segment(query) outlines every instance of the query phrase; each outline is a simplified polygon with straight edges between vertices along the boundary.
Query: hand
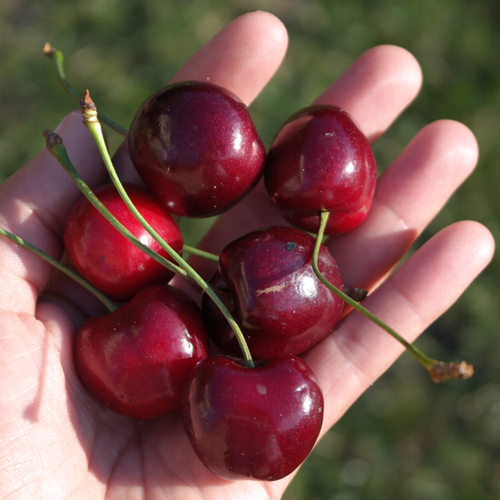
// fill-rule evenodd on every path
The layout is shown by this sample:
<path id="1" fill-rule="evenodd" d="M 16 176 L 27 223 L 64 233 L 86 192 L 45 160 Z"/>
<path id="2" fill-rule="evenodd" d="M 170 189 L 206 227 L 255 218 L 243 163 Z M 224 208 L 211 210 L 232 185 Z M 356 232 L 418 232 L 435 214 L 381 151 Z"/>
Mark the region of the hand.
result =
<path id="1" fill-rule="evenodd" d="M 85 318 L 104 312 L 96 302 L 74 284 L 58 276 L 37 257 L 6 240 L 0 238 L 0 345 L 0 491 L 2 498 L 126 498 L 213 499 L 279 499 L 292 477 L 274 483 L 224 482 L 208 472 L 193 453 L 177 415 L 169 415 L 155 421 L 137 422 L 120 416 L 94 402 L 81 385 L 72 364 L 72 339 Z M 367 288 L 372 292 L 363 304 L 411 341 L 455 301 L 491 258 L 494 244 L 490 233 L 476 222 L 459 222 L 441 231 L 388 277 L 411 244 L 477 163 L 477 144 L 468 128 L 453 121 L 440 121 L 424 127 L 380 179 L 372 212 L 360 229 L 328 242 L 347 285 Z M 271 15 L 258 11 L 233 21 L 189 61 L 173 80 L 208 79 L 230 89 L 249 104 L 276 71 L 286 50 L 287 36 L 283 25 Z M 400 344 L 358 313 L 349 313 L 333 333 L 304 356 L 319 376 L 326 397 L 324 431 L 328 430 L 369 385 L 373 383 L 403 351 Z M 400 47 L 380 46 L 362 55 L 316 102 L 334 103 L 348 110 L 371 141 L 379 137 L 417 94 L 421 81 L 420 69 L 413 57 Z M 0 226 L 22 237 L 59 259 L 62 254 L 61 231 L 66 213 L 80 195 L 76 187 L 46 149 L 0 187 Z M 284 223 L 259 186 L 245 201 L 224 215 L 201 243 L 204 248 L 217 253 L 226 242 L 258 226 Z M 65 118 L 58 130 L 73 162 L 91 187 L 106 180 L 105 169 L 78 112 Z M 116 156 L 116 163 L 126 177 L 131 170 L 124 148 Z M 206 276 L 210 273 L 210 263 L 193 261 Z"/>

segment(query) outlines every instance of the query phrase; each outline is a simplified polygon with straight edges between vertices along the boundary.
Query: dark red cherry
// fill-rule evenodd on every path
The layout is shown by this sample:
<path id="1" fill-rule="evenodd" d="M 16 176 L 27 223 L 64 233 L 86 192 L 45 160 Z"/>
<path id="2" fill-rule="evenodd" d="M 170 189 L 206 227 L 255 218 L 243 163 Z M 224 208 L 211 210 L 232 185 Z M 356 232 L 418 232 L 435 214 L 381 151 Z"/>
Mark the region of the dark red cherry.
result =
<path id="1" fill-rule="evenodd" d="M 320 341 L 332 330 L 343 308 L 343 301 L 325 287 L 317 278 L 312 267 L 312 256 L 315 239 L 304 231 L 290 227 L 273 226 L 254 231 L 235 240 L 227 245 L 220 254 L 219 270 L 210 281 L 229 308 L 244 334 L 252 356 L 256 359 L 261 359 L 288 354 L 300 354 Z M 208 333 L 214 344 L 227 354 L 241 357 L 241 351 L 232 330 L 209 297 L 204 295 L 202 301 L 202 310 Z M 342 283 L 336 261 L 323 245 L 319 254 L 319 267 L 326 279 L 342 290 Z"/>
<path id="2" fill-rule="evenodd" d="M 319 225 L 318 211 L 327 211 L 331 212 L 325 234 L 337 234 L 349 231 L 359 226 L 367 216 L 373 201 L 377 173 L 375 160 L 369 142 L 347 112 L 335 106 L 325 105 L 316 105 L 302 109 L 290 117 L 283 125 L 273 141 L 268 153 L 264 175 L 265 188 L 269 196 L 279 208 L 285 212 L 289 220 L 295 225 L 310 232 L 317 232 Z"/>
<path id="3" fill-rule="evenodd" d="M 63 237 L 66 250 L 73 265 L 79 273 L 100 290 L 114 300 L 126 301 L 145 285 L 161 281 L 167 282 L 173 277 L 173 273 L 138 249 L 116 230 L 92 205 L 86 198 L 82 198 L 73 208 L 65 223 Z M 125 189 L 138 210 L 163 239 L 177 252 L 182 251 L 183 241 L 181 231 L 170 215 L 151 195 L 146 189 L 132 184 L 124 183 Z M 144 244 L 170 260 L 166 253 L 141 225 L 128 209 L 112 184 L 106 184 L 96 189 L 95 194 L 109 211 Z"/>
<path id="4" fill-rule="evenodd" d="M 219 214 L 234 205 L 254 187 L 262 175 L 265 158 L 265 149 L 256 131 L 247 107 L 237 96 L 220 86 L 205 82 L 190 81 L 169 85 L 148 98 L 139 110 L 132 124 L 128 138 L 129 153 L 135 167 L 150 189 L 167 210 L 178 215 L 192 217 L 204 217 Z"/>
<path id="5" fill-rule="evenodd" d="M 197 362 L 207 356 L 207 341 L 198 306 L 183 292 L 169 285 L 151 285 L 138 292 L 130 301 L 108 315 L 88 320 L 79 331 L 75 339 L 74 350 L 75 365 L 80 378 L 87 390 L 98 400 L 116 412 L 135 419 L 154 419 L 166 413 L 181 409 L 186 382 L 191 375 Z"/>
<path id="6" fill-rule="evenodd" d="M 186 430 L 194 449 L 205 466 L 218 476 L 225 479 L 239 479 L 246 478 L 271 481 L 285 477 L 295 470 L 305 459 L 315 444 L 321 428 L 323 417 L 323 397 L 314 372 L 301 358 L 291 356 L 276 358 L 260 362 L 253 368 L 244 367 L 239 360 L 216 356 L 200 361 L 189 386 L 187 401 L 183 414 L 183 418 Z"/>

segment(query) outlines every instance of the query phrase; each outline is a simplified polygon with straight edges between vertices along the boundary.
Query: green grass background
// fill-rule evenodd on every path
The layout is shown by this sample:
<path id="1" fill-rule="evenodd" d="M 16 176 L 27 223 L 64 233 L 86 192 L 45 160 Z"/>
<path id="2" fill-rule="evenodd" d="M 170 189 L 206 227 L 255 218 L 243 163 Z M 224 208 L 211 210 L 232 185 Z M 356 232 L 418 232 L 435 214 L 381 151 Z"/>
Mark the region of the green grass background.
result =
<path id="1" fill-rule="evenodd" d="M 420 239 L 419 244 L 448 224 L 461 219 L 475 219 L 486 225 L 498 238 L 500 214 L 500 3 L 496 0 L 405 0 L 289 0 L 143 0 L 53 0 L 1 0 L 0 13 L 0 181 L 7 177 L 44 146 L 43 130 L 54 127 L 75 105 L 59 86 L 50 61 L 41 54 L 46 40 L 65 53 L 68 78 L 79 91 L 89 87 L 100 109 L 128 127 L 138 105 L 175 73 L 184 61 L 226 24 L 242 13 L 258 9 L 267 10 L 280 17 L 289 30 L 290 44 L 286 62 L 250 109 L 266 146 L 285 117 L 314 99 L 364 51 L 377 44 L 399 44 L 412 52 L 423 66 L 424 86 L 418 98 L 374 148 L 381 172 L 389 164 L 423 125 L 445 117 L 462 121 L 476 133 L 481 153 L 478 167 Z M 318 445 L 287 491 L 285 499 L 385 500 L 476 500 L 500 498 L 500 343 L 498 333 L 500 260 L 496 259 L 447 314 L 430 327 L 416 344 L 437 359 L 466 359 L 475 365 L 476 374 L 471 380 L 434 386 L 411 357 L 404 354 L 388 372 L 370 388 Z M 117 147 L 120 137 L 110 132 L 111 148 Z"/>

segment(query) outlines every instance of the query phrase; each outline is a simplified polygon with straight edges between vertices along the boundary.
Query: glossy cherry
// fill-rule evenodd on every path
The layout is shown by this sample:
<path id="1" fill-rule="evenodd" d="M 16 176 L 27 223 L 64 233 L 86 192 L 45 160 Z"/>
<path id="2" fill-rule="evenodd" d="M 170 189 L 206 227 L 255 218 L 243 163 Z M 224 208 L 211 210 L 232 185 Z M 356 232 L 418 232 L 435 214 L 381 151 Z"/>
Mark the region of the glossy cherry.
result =
<path id="1" fill-rule="evenodd" d="M 196 363 L 207 356 L 207 340 L 199 309 L 185 293 L 169 285 L 151 285 L 138 292 L 130 301 L 108 315 L 89 319 L 79 331 L 75 339 L 74 350 L 75 363 L 80 379 L 91 394 L 98 400 L 116 412 L 135 419 L 154 419 L 166 413 L 181 409 L 186 382 L 192 374 Z"/>
<path id="2" fill-rule="evenodd" d="M 131 126 L 128 138 L 129 153 L 134 166 L 158 200 L 171 212 L 182 216 L 195 217 L 205 217 L 219 214 L 235 204 L 253 188 L 262 175 L 265 158 L 265 149 L 256 131 L 247 107 L 237 96 L 222 87 L 206 82 L 179 82 L 168 86 L 149 97 L 139 110 Z"/>
<path id="3" fill-rule="evenodd" d="M 268 153 L 264 175 L 265 188 L 269 196 L 279 208 L 285 212 L 291 223 L 310 232 L 317 232 L 319 225 L 318 211 L 327 211 L 331 212 L 325 234 L 337 234 L 349 231 L 359 226 L 367 216 L 373 201 L 377 173 L 375 160 L 369 142 L 347 112 L 338 107 L 329 105 L 315 105 L 303 109 L 292 115 L 282 126 L 272 143 Z"/>
<path id="4" fill-rule="evenodd" d="M 115 229 L 110 224 L 92 205 L 86 198 L 82 198 L 73 208 L 66 220 L 63 235 L 65 247 L 71 262 L 78 272 L 94 285 L 111 298 L 118 301 L 124 301 L 130 298 L 145 285 L 160 281 L 167 282 L 173 277 L 173 273 L 147 255 L 131 243 Z M 182 250 L 183 240 L 181 231 L 171 216 L 152 196 L 146 189 L 126 182 L 124 186 L 132 201 L 144 217 L 166 242 L 178 253 Z M 95 194 L 109 211 L 144 244 L 170 260 L 166 253 L 141 225 L 128 209 L 112 184 L 106 184 L 94 190 Z"/>
<path id="5" fill-rule="evenodd" d="M 219 293 L 220 298 L 226 303 L 244 334 L 252 356 L 257 360 L 287 354 L 300 354 L 324 338 L 333 328 L 343 307 L 343 301 L 325 287 L 317 278 L 312 267 L 312 256 L 315 240 L 310 234 L 296 228 L 281 226 L 274 226 L 253 231 L 231 242 L 222 250 L 219 260 L 219 269 L 209 282 Z M 232 330 L 209 298 L 205 295 L 202 300 L 202 311 L 209 336 L 224 353 L 241 357 L 241 351 Z M 319 254 L 319 268 L 326 278 L 341 290 L 342 283 L 336 261 L 323 245 Z"/>
<path id="6" fill-rule="evenodd" d="M 291 356 L 276 358 L 257 363 L 255 368 L 245 367 L 240 360 L 216 355 L 200 362 L 190 383 L 183 418 L 186 430 L 192 444 L 201 461 L 216 475 L 225 479 L 238 479 L 247 478 L 270 481 L 282 478 L 294 471 L 305 459 L 317 440 L 323 420 L 323 397 L 315 374 L 305 361 L 297 357 Z"/>

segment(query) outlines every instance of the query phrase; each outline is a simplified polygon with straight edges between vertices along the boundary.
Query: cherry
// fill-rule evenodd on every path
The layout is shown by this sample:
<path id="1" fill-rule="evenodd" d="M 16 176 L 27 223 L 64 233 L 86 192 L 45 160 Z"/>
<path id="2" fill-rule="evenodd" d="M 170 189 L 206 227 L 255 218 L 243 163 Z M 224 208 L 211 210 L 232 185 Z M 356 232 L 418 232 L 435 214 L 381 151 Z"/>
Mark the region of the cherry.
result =
<path id="1" fill-rule="evenodd" d="M 262 175 L 265 158 L 265 149 L 256 131 L 247 107 L 237 96 L 220 86 L 205 82 L 190 81 L 173 84 L 165 87 L 147 99 L 134 118 L 128 138 L 129 153 L 135 167 L 152 192 L 168 211 L 182 216 L 201 217 L 217 215 L 233 206 L 253 188 Z"/>
<path id="2" fill-rule="evenodd" d="M 114 411 L 135 419 L 154 419 L 168 412 L 181 410 L 185 385 L 198 361 L 207 357 L 207 340 L 199 309 L 190 297 L 180 290 L 168 285 L 151 285 L 138 292 L 129 302 L 107 315 L 90 319 L 82 327 L 75 338 L 74 355 L 76 367 L 81 380 L 91 394 Z"/>
<path id="3" fill-rule="evenodd" d="M 302 109 L 291 116 L 280 129 L 272 143 L 268 153 L 264 175 L 265 188 L 272 201 L 284 211 L 292 224 L 311 232 L 317 232 L 319 224 L 318 211 L 332 211 L 324 234 L 337 234 L 347 232 L 359 226 L 366 217 L 372 204 L 377 174 L 375 161 L 369 142 L 347 112 L 338 107 L 330 105 L 316 105 Z"/>
<path id="4" fill-rule="evenodd" d="M 76 203 L 68 216 L 64 226 L 63 239 L 70 260 L 77 271 L 109 297 L 115 300 L 124 301 L 130 298 L 146 284 L 162 281 L 167 282 L 173 277 L 173 273 L 138 249 L 115 229 L 109 223 L 92 205 L 85 197 Z M 176 252 L 180 252 L 183 245 L 182 233 L 176 223 L 167 211 L 155 201 L 146 189 L 132 184 L 124 184 L 127 193 L 138 210 L 160 235 Z M 110 212 L 144 244 L 170 260 L 166 253 L 130 212 L 112 184 L 105 184 L 96 189 L 95 194 Z"/>
<path id="5" fill-rule="evenodd" d="M 262 359 L 287 354 L 300 354 L 324 338 L 333 328 L 343 307 L 343 301 L 321 283 L 317 278 L 312 267 L 312 255 L 316 239 L 304 231 L 291 227 L 273 226 L 251 232 L 229 243 L 220 254 L 218 272 L 210 279 L 210 284 L 219 292 L 219 296 L 232 313 L 245 338 L 253 358 Z M 202 311 L 209 336 L 224 353 L 241 357 L 241 351 L 232 330 L 208 297 L 204 295 L 202 299 Z M 338 288 L 343 289 L 336 261 L 323 245 L 319 254 L 319 266 L 325 277 Z"/>
<path id="6" fill-rule="evenodd" d="M 316 442 L 323 421 L 323 397 L 315 374 L 305 361 L 295 356 L 280 357 L 258 362 L 254 369 L 244 366 L 240 360 L 223 356 L 215 356 L 200 361 L 188 387 L 187 400 L 183 413 L 183 421 L 190 440 L 201 461 L 215 474 L 224 479 L 240 479 L 244 477 L 259 480 L 277 480 L 293 472 L 305 459 Z"/>

